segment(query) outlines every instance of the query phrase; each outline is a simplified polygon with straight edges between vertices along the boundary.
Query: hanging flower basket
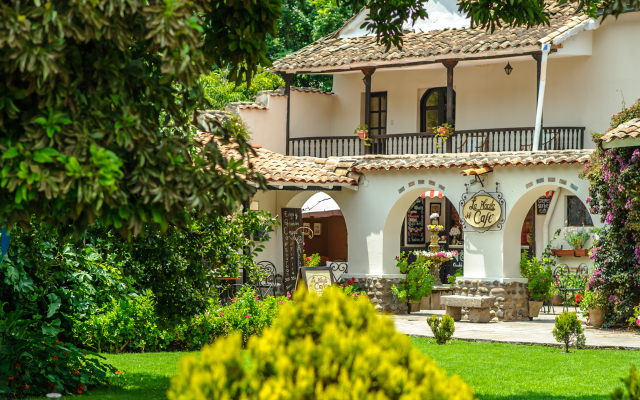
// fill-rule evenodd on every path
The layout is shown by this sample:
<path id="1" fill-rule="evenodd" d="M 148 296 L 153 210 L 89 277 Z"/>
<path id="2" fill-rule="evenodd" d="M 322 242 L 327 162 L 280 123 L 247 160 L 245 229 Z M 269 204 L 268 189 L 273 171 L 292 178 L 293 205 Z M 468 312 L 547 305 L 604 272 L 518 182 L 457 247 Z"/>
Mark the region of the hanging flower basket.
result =
<path id="1" fill-rule="evenodd" d="M 360 139 L 364 141 L 365 146 L 370 146 L 372 142 L 372 141 L 368 134 L 368 126 L 365 124 L 361 124 L 354 130 L 354 134 L 356 134 Z"/>
<path id="2" fill-rule="evenodd" d="M 359 130 L 358 129 L 357 134 L 360 139 L 366 139 L 367 137 L 367 131 L 365 130 Z"/>

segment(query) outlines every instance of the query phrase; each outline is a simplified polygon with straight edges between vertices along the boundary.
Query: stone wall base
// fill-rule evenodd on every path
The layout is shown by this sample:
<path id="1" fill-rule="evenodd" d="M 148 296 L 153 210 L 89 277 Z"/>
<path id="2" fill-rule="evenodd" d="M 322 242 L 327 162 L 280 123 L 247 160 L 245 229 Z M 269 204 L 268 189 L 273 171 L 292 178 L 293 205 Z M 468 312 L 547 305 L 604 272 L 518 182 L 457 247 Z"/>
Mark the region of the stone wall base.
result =
<path id="1" fill-rule="evenodd" d="M 467 296 L 493 296 L 495 300 L 490 312 L 491 319 L 497 319 L 501 321 L 511 321 L 528 319 L 528 289 L 526 285 L 520 282 L 512 282 L 502 283 L 498 281 L 468 280 L 462 280 L 458 279 L 454 288 L 456 295 Z M 469 309 L 462 308 L 462 320 L 469 320 Z"/>
<path id="2" fill-rule="evenodd" d="M 367 294 L 371 302 L 375 307 L 377 311 L 392 314 L 407 314 L 407 301 L 399 302 L 397 298 L 392 295 L 391 288 L 394 285 L 398 285 L 405 280 L 403 279 L 393 279 L 370 277 L 365 278 L 354 278 L 354 283 L 358 284 Z M 346 284 L 351 278 L 341 277 L 337 282 L 342 285 Z"/>

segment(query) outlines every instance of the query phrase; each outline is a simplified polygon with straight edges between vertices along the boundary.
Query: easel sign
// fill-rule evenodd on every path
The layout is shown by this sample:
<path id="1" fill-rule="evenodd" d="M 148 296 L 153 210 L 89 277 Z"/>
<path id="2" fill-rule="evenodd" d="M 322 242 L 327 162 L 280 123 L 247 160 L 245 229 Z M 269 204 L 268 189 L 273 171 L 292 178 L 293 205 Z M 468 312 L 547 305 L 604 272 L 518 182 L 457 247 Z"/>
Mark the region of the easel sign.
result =
<path id="1" fill-rule="evenodd" d="M 334 280 L 331 268 L 329 267 L 301 267 L 299 270 L 296 282 L 296 292 L 303 284 L 310 292 L 317 293 L 319 297 L 325 289 L 333 284 Z"/>

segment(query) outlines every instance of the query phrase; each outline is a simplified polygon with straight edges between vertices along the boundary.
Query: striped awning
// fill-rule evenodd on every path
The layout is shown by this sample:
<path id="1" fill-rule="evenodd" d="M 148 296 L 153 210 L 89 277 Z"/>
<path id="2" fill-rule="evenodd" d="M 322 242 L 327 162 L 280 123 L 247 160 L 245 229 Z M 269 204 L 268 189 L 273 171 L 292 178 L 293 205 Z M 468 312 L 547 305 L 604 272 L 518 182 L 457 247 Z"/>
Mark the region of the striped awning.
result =
<path id="1" fill-rule="evenodd" d="M 553 196 L 555 192 L 553 191 L 548 191 L 545 193 L 545 197 L 548 198 Z"/>
<path id="2" fill-rule="evenodd" d="M 441 198 L 443 197 L 443 193 L 440 192 L 435 190 L 431 190 L 421 194 L 422 199 L 427 197 L 432 198 L 436 197 Z"/>

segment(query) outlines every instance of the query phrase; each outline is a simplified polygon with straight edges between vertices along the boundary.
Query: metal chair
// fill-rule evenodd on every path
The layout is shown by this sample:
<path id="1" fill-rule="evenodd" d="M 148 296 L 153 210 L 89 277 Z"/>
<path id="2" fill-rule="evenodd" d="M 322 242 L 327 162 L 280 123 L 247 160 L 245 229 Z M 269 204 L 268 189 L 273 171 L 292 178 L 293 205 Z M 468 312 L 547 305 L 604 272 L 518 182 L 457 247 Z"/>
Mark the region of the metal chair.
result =
<path id="1" fill-rule="evenodd" d="M 588 268 L 586 264 L 582 263 L 576 270 L 574 274 L 572 274 L 571 269 L 565 264 L 561 264 L 556 267 L 553 273 L 555 281 L 558 283 L 558 289 L 563 298 L 563 311 L 568 311 L 570 307 L 567 303 L 567 296 L 571 296 L 574 293 L 578 293 L 583 292 L 588 278 Z M 577 305 L 574 304 L 574 310 L 577 311 Z"/>
<path id="2" fill-rule="evenodd" d="M 345 262 L 333 262 L 331 265 L 331 272 L 333 276 L 335 282 L 338 282 L 339 280 L 342 276 L 343 275 L 348 272 L 348 264 Z M 338 275 L 336 274 L 339 273 Z"/>
<path id="3" fill-rule="evenodd" d="M 274 288 L 277 284 L 277 272 L 275 267 L 273 263 L 268 261 L 261 261 L 257 263 L 257 266 L 260 271 L 259 277 L 257 282 L 253 286 L 258 296 L 263 299 L 270 295 L 274 295 Z"/>

